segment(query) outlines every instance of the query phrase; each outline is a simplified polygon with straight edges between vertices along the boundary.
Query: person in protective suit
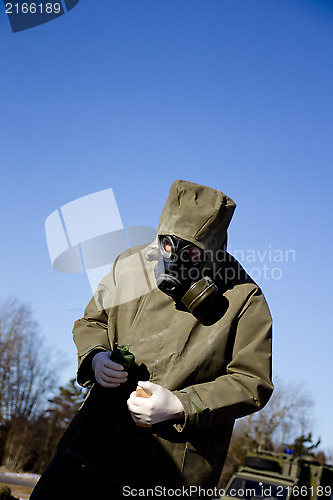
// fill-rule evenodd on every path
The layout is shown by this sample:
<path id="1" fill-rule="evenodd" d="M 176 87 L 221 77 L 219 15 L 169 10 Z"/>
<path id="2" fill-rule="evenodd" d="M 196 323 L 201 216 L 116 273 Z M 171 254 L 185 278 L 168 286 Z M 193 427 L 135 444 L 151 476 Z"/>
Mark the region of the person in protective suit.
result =
<path id="1" fill-rule="evenodd" d="M 260 410 L 268 401 L 273 389 L 271 378 L 271 315 L 261 290 L 240 265 L 226 250 L 228 226 L 236 206 L 228 196 L 217 190 L 178 179 L 173 183 L 159 222 L 157 237 L 153 243 L 127 250 L 116 259 L 110 273 L 101 282 L 83 317 L 75 323 L 73 333 L 79 356 L 78 381 L 83 387 L 92 387 L 85 402 L 59 442 L 58 451 L 34 490 L 30 500 L 123 498 L 129 496 L 196 498 L 211 498 L 218 481 L 228 448 L 235 419 Z M 119 345 L 126 346 L 135 357 L 135 362 L 126 368 L 112 357 Z M 147 397 L 140 397 L 137 387 L 146 392 Z"/>

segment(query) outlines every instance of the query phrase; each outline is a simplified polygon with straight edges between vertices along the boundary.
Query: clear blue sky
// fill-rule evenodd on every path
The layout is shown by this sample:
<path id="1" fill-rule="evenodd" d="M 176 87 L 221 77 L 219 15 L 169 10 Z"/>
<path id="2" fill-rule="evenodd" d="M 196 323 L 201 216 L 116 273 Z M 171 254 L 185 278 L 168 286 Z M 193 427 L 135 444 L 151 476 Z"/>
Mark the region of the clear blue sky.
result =
<path id="1" fill-rule="evenodd" d="M 0 297 L 14 296 L 30 304 L 41 330 L 52 346 L 65 354 L 69 363 L 60 376 L 62 384 L 76 373 L 76 352 L 70 335 L 74 320 L 81 315 L 91 293 L 86 275 L 62 274 L 51 268 L 43 226 L 48 214 L 76 198 L 112 187 L 125 225 L 156 226 L 171 183 L 178 177 L 221 189 L 238 204 L 229 232 L 230 251 L 257 252 L 256 262 L 243 262 L 247 270 L 268 265 L 271 270 L 254 277 L 265 292 L 274 320 L 274 375 L 303 385 L 314 399 L 314 435 L 321 436 L 324 449 L 333 448 L 332 415 L 332 282 L 332 173 L 333 3 L 325 0 L 116 0 L 81 0 L 76 8 L 60 18 L 36 28 L 13 34 L 1 2 L 0 7 L 0 52 L 1 90 L 0 108 L 1 222 Z M 296 258 L 279 264 L 269 258 L 269 252 L 293 250 Z M 277 265 L 283 275 L 275 280 L 270 271 Z"/>

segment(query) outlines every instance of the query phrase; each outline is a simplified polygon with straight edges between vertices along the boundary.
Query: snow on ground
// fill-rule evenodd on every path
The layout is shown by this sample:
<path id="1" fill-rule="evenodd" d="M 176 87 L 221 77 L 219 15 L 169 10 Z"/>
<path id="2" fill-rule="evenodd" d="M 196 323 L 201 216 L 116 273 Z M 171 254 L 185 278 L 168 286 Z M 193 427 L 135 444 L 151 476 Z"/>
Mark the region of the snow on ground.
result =
<path id="1" fill-rule="evenodd" d="M 40 475 L 31 473 L 17 473 L 6 471 L 0 469 L 0 474 L 9 478 L 12 477 L 24 479 L 28 481 L 35 482 L 37 482 L 40 477 Z"/>

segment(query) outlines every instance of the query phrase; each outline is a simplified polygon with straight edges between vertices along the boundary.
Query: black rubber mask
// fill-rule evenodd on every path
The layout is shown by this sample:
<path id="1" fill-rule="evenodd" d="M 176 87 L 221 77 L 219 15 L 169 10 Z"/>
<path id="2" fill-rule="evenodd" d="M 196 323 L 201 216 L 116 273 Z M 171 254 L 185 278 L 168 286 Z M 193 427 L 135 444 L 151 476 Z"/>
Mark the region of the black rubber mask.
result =
<path id="1" fill-rule="evenodd" d="M 158 262 L 154 271 L 158 288 L 163 292 L 174 299 L 177 304 L 182 304 L 186 306 L 187 310 L 199 319 L 204 315 L 218 289 L 210 277 L 203 275 L 204 257 L 204 251 L 192 243 L 174 236 L 159 236 L 159 253 Z"/>
<path id="2" fill-rule="evenodd" d="M 181 299 L 192 283 L 200 279 L 200 273 L 203 263 L 203 251 L 198 247 L 187 241 L 174 236 L 159 236 L 159 255 L 158 262 L 155 268 L 155 275 L 158 288 L 162 291 L 176 300 Z"/>

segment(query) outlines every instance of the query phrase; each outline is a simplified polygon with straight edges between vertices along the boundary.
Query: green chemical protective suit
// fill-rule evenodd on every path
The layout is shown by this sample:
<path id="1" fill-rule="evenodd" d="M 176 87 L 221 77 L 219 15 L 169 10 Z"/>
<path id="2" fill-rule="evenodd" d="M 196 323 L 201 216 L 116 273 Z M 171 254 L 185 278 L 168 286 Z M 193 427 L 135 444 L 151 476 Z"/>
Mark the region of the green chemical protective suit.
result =
<path id="1" fill-rule="evenodd" d="M 215 284 L 213 298 L 203 307 L 194 308 L 191 313 L 183 303 L 175 301 L 157 287 L 154 271 L 158 256 L 157 242 L 128 250 L 117 258 L 110 273 L 102 280 L 96 293 L 86 309 L 84 317 L 76 322 L 73 332 L 79 355 L 78 382 L 84 386 L 93 386 L 87 399 L 60 442 L 58 452 L 32 498 L 55 499 L 49 492 L 51 484 L 66 484 L 66 491 L 77 491 L 81 487 L 92 498 L 124 498 L 133 494 L 149 496 L 145 488 L 153 488 L 157 498 L 164 487 L 164 497 L 171 487 L 179 498 L 204 498 L 203 492 L 217 485 L 229 444 L 235 419 L 259 410 L 266 404 L 273 390 L 271 379 L 271 316 L 263 294 L 237 261 L 226 252 L 227 228 L 235 208 L 234 202 L 220 191 L 184 181 L 175 181 L 159 221 L 158 235 L 172 235 L 192 243 L 205 252 L 205 269 Z M 126 402 L 137 380 L 149 380 L 168 389 L 179 398 L 184 408 L 184 417 L 180 420 L 168 420 L 144 429 L 136 426 L 128 410 Z M 115 389 L 105 388 L 94 382 L 91 360 L 97 351 L 113 351 L 115 344 L 126 345 L 135 356 L 135 370 L 126 383 Z M 70 479 L 63 469 L 72 471 Z"/>

